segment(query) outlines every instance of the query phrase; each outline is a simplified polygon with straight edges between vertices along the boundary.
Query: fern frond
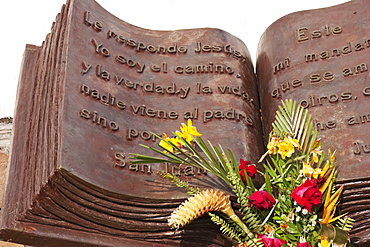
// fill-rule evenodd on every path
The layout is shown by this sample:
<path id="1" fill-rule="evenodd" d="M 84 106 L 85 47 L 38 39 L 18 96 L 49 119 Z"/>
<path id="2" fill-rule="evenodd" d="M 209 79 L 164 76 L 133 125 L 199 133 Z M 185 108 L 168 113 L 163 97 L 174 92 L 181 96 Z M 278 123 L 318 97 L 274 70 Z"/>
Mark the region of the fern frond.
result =
<path id="1" fill-rule="evenodd" d="M 240 205 L 239 211 L 243 214 L 242 220 L 245 225 L 252 231 L 259 228 L 260 227 L 262 222 L 256 213 L 253 208 L 248 206 L 249 202 L 249 195 L 250 195 L 246 187 L 236 186 L 235 186 L 233 191 L 237 196 L 237 201 Z M 230 181 L 233 181 L 232 177 Z"/>
<path id="2" fill-rule="evenodd" d="M 251 207 L 246 206 L 246 207 L 241 208 L 240 211 L 244 215 L 242 219 L 245 225 L 246 224 L 248 226 L 251 231 L 253 231 L 261 227 L 262 221 L 254 211 L 255 210 Z"/>
<path id="3" fill-rule="evenodd" d="M 258 242 L 257 241 L 259 240 L 254 239 L 252 240 L 250 240 L 245 243 L 245 245 L 249 247 L 249 246 L 252 247 L 263 247 L 265 246 L 263 242 L 262 241 Z"/>
<path id="4" fill-rule="evenodd" d="M 239 210 L 243 215 L 242 219 L 244 224 L 246 224 L 249 229 L 253 231 L 261 226 L 261 220 L 255 212 L 249 205 L 249 199 L 250 194 L 256 190 L 249 176 L 246 176 L 247 184 L 245 186 L 240 176 L 238 166 L 233 155 L 231 151 L 229 151 L 229 155 L 231 159 L 231 161 L 228 160 L 225 154 L 223 154 L 225 159 L 225 167 L 228 172 L 227 176 L 232 185 L 233 191 L 237 197 L 237 202 L 241 205 Z"/>
<path id="5" fill-rule="evenodd" d="M 239 226 L 234 222 L 230 220 L 227 220 L 218 215 L 214 213 L 210 213 L 209 211 L 208 215 L 212 218 L 211 219 L 216 225 L 220 225 L 220 229 L 222 233 L 228 235 L 229 238 L 234 239 L 239 243 L 243 243 L 245 239 L 245 232 L 241 230 Z"/>
<path id="6" fill-rule="evenodd" d="M 196 186 L 192 186 L 188 184 L 188 182 L 182 180 L 175 175 L 174 175 L 170 173 L 164 173 L 160 171 L 157 173 L 162 177 L 167 179 L 174 183 L 176 186 L 181 187 L 187 189 L 189 195 L 194 195 L 198 194 L 201 190 L 200 188 Z"/>
<path id="7" fill-rule="evenodd" d="M 259 242 L 259 239 L 253 234 L 246 234 L 238 225 L 233 222 L 229 220 L 227 220 L 220 216 L 216 214 L 212 213 L 207 213 L 210 215 L 211 219 L 216 225 L 221 225 L 220 230 L 231 238 L 236 240 L 239 243 L 246 243 L 248 247 L 249 246 L 254 247 L 260 247 L 264 246 L 263 242 Z"/>
<path id="8" fill-rule="evenodd" d="M 237 201 L 240 205 L 240 208 L 247 208 L 248 206 L 249 201 L 248 198 L 250 194 L 247 192 L 249 191 L 240 186 L 236 186 L 233 191 L 236 195 L 237 197 Z"/>
<path id="9" fill-rule="evenodd" d="M 236 195 L 238 199 L 238 203 L 240 203 L 242 208 L 247 207 L 248 203 L 248 199 L 249 195 L 250 195 L 249 190 L 244 184 L 240 176 L 238 166 L 236 163 L 234 158 L 231 152 L 229 152 L 229 153 L 231 157 L 231 162 L 226 159 L 226 155 L 224 155 L 225 159 L 225 167 L 227 170 L 227 177 L 230 182 L 233 191 Z"/>

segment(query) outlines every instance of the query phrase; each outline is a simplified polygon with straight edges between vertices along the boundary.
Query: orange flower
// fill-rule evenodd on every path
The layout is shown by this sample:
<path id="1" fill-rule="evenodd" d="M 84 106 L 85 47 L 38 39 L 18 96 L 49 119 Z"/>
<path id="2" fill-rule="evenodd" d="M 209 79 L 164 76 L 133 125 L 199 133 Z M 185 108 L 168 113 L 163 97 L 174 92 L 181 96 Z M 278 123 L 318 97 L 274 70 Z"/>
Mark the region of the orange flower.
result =
<path id="1" fill-rule="evenodd" d="M 280 226 L 283 231 L 285 231 L 288 227 L 287 222 L 286 224 L 285 222 L 280 225 Z"/>

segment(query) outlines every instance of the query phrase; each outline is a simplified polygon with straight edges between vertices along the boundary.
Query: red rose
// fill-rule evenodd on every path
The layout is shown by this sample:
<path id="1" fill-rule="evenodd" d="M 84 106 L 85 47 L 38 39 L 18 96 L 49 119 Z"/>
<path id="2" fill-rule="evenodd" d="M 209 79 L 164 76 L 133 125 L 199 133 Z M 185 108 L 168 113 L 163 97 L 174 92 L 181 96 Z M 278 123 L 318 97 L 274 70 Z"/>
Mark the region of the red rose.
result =
<path id="1" fill-rule="evenodd" d="M 310 243 L 306 242 L 302 242 L 304 243 L 298 243 L 296 247 L 312 247 Z"/>
<path id="2" fill-rule="evenodd" d="M 267 192 L 263 190 L 261 191 L 257 191 L 250 195 L 249 198 L 249 206 L 248 204 L 249 208 L 252 204 L 259 210 L 265 211 L 272 207 L 276 202 L 274 198 Z"/>
<path id="3" fill-rule="evenodd" d="M 313 179 L 308 179 L 301 185 L 297 187 L 292 191 L 291 196 L 298 204 L 302 206 L 310 212 L 311 212 L 312 208 L 312 206 L 318 206 L 321 202 L 322 194 L 317 185 L 315 180 Z"/>
<path id="4" fill-rule="evenodd" d="M 286 241 L 276 238 L 270 238 L 266 235 L 264 235 L 258 234 L 258 237 L 261 238 L 260 242 L 263 242 L 265 247 L 280 247 L 282 245 L 287 243 Z"/>
<path id="5" fill-rule="evenodd" d="M 241 177 L 244 184 L 246 183 L 245 172 L 243 171 L 246 171 L 247 175 L 250 177 L 254 178 L 257 171 L 256 167 L 249 161 L 245 161 L 242 159 L 240 159 L 239 172 Z"/>

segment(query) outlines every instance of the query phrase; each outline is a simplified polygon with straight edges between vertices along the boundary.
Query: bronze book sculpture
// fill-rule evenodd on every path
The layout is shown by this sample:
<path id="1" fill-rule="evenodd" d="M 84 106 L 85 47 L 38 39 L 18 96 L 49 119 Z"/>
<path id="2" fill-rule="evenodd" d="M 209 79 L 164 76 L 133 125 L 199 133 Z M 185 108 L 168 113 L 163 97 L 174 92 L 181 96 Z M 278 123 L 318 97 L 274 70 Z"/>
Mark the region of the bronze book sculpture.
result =
<path id="1" fill-rule="evenodd" d="M 320 137 L 326 139 L 326 146 L 337 150 L 339 169 L 338 180 L 345 188 L 341 206 L 356 222 L 351 233 L 353 243 L 366 247 L 370 240 L 369 208 L 370 192 L 370 147 L 366 135 L 369 129 L 370 115 L 367 105 L 370 95 L 370 87 L 366 60 L 370 46 L 369 3 L 364 0 L 356 0 L 333 7 L 290 14 L 274 22 L 261 37 L 255 74 L 248 50 L 242 41 L 222 30 L 208 28 L 171 31 L 154 31 L 133 26 L 112 15 L 93 0 L 70 0 L 62 9 L 41 47 L 27 45 L 20 75 L 14 126 L 14 133 L 1 226 L 1 239 L 37 246 L 61 246 L 69 243 L 75 246 L 229 246 L 233 245 L 206 219 L 199 219 L 182 230 L 174 231 L 167 226 L 167 217 L 187 196 L 158 175 L 158 171 L 170 172 L 201 187 L 226 189 L 222 182 L 203 170 L 188 166 L 165 164 L 130 164 L 129 154 L 137 152 L 138 144 L 154 145 L 158 140 L 153 133 L 161 135 L 189 119 L 211 140 L 233 150 L 237 157 L 257 162 L 264 151 L 264 133 L 269 133 L 277 106 L 282 99 L 294 99 L 312 114 Z"/>

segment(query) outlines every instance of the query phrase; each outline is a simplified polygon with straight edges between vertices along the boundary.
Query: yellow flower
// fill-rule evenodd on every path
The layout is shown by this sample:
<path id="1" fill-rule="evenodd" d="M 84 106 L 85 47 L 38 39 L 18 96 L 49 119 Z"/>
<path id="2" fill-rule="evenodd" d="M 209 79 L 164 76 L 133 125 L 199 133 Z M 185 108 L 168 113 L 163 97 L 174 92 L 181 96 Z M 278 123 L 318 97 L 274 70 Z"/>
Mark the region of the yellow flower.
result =
<path id="1" fill-rule="evenodd" d="M 319 156 L 321 156 L 323 152 L 321 149 L 320 143 L 320 139 L 319 139 L 315 141 L 314 146 L 311 152 L 310 151 L 310 155 L 312 155 L 312 159 L 314 163 L 318 163 L 319 159 Z"/>
<path id="2" fill-rule="evenodd" d="M 267 146 L 268 152 L 270 154 L 276 154 L 277 152 L 277 146 L 279 142 L 277 137 L 274 136 L 274 138 L 273 136 Z"/>
<path id="3" fill-rule="evenodd" d="M 186 133 L 182 132 L 176 131 L 176 133 L 179 137 L 184 138 L 186 142 L 190 143 L 193 139 L 193 138 L 189 133 L 185 132 Z"/>
<path id="4" fill-rule="evenodd" d="M 288 143 L 284 141 L 280 141 L 277 147 L 278 147 L 278 149 L 277 153 L 281 155 L 284 160 L 287 157 L 291 157 L 291 156 L 294 152 L 295 151 L 294 146 L 290 143 Z"/>
<path id="5" fill-rule="evenodd" d="M 330 247 L 331 245 L 332 244 L 327 241 L 329 240 L 324 240 L 326 239 L 322 240 L 320 241 L 322 242 L 318 243 L 318 246 L 320 247 Z"/>
<path id="6" fill-rule="evenodd" d="M 159 144 L 160 146 L 168 151 L 173 152 L 173 147 L 169 144 L 171 143 L 167 143 L 171 140 L 170 139 L 167 135 L 168 134 L 163 133 L 163 140 L 161 140 Z"/>
<path id="7" fill-rule="evenodd" d="M 180 148 L 182 147 L 182 143 L 180 139 L 177 137 L 172 137 L 171 139 L 170 137 L 170 142 L 176 146 Z"/>
<path id="8" fill-rule="evenodd" d="M 312 179 L 312 178 L 317 179 L 321 173 L 322 170 L 319 168 L 314 168 L 312 167 L 308 164 L 304 162 L 303 165 L 302 173 L 309 178 Z"/>
<path id="9" fill-rule="evenodd" d="M 187 124 L 188 131 L 191 135 L 199 137 L 200 136 L 202 136 L 202 134 L 201 134 L 197 131 L 196 127 L 192 125 L 192 120 L 190 119 L 189 118 L 187 122 L 188 126 Z M 185 126 L 185 124 L 181 124 L 184 126 Z"/>
<path id="10" fill-rule="evenodd" d="M 295 147 L 295 148 L 300 149 L 301 149 L 301 147 L 297 139 L 295 139 L 289 136 L 288 136 L 283 140 L 289 143 Z"/>
<path id="11" fill-rule="evenodd" d="M 174 150 L 173 145 L 172 147 L 171 143 L 176 146 L 179 147 L 183 146 L 182 145 L 181 142 L 177 137 L 171 138 L 168 137 L 167 134 L 164 133 L 163 136 L 163 140 L 160 141 L 159 145 L 165 149 L 170 152 L 173 152 Z"/>
<path id="12" fill-rule="evenodd" d="M 197 136 L 198 137 L 202 135 L 197 130 L 195 126 L 192 126 L 192 122 L 190 118 L 189 120 L 188 118 L 187 125 L 183 123 L 182 122 L 182 126 L 180 128 L 181 132 L 176 132 L 178 136 L 183 138 L 189 143 L 193 140 L 193 136 Z"/>
<path id="13" fill-rule="evenodd" d="M 295 152 L 295 148 L 301 149 L 299 148 L 301 148 L 299 144 L 297 139 L 294 139 L 289 136 L 285 138 L 281 142 L 280 140 L 277 146 L 278 149 L 277 153 L 281 155 L 284 160 L 287 157 L 291 157 L 291 155 Z"/>
<path id="14" fill-rule="evenodd" d="M 318 157 L 318 153 L 316 152 L 312 152 L 312 156 L 314 163 L 318 163 L 319 159 Z"/>

